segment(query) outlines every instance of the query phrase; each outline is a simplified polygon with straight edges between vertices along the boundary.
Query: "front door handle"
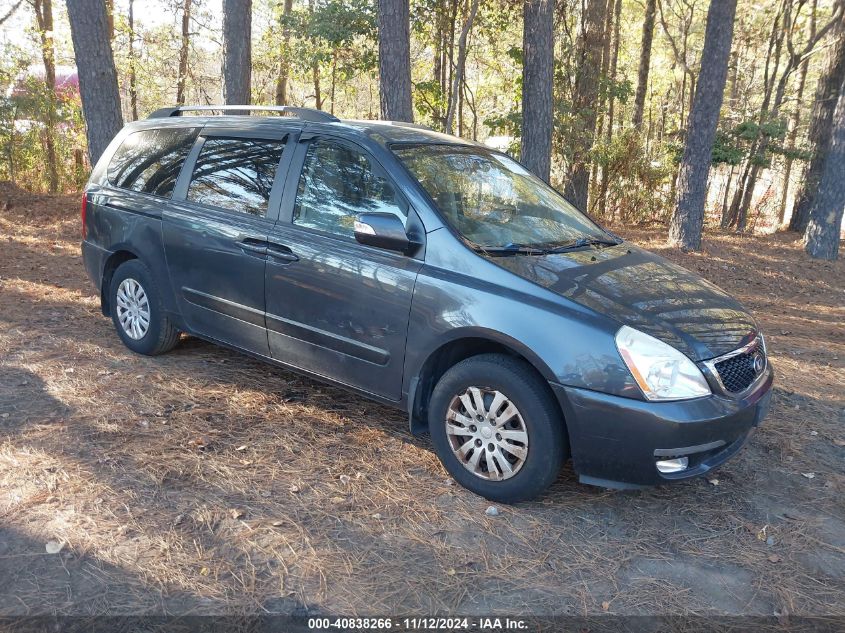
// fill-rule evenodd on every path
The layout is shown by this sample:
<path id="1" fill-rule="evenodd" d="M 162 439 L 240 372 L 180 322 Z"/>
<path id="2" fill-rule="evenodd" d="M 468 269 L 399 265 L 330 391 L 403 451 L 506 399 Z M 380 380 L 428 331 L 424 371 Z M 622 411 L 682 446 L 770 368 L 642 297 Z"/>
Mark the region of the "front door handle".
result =
<path id="1" fill-rule="evenodd" d="M 267 255 L 267 242 L 263 240 L 252 238 L 245 238 L 245 239 L 237 242 L 237 244 L 244 253 L 248 255 L 255 255 L 263 257 Z"/>
<path id="2" fill-rule="evenodd" d="M 266 251 L 269 256 L 281 262 L 290 263 L 297 262 L 299 258 L 289 247 L 271 242 L 267 246 Z"/>

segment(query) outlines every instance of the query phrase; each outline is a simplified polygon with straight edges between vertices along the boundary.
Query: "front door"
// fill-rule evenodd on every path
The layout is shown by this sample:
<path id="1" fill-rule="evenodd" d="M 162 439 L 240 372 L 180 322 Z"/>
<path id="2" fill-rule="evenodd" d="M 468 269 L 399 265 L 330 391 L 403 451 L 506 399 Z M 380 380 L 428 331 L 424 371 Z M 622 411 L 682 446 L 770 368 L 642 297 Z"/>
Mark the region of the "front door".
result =
<path id="1" fill-rule="evenodd" d="M 180 183 L 172 204 L 163 217 L 163 235 L 165 251 L 178 304 L 186 324 L 192 332 L 260 354 L 269 355 L 265 318 L 265 277 L 267 238 L 277 216 L 285 174 L 279 174 L 287 138 L 282 134 L 275 138 L 251 138 L 206 131 L 199 138 L 188 164 L 193 164 L 189 181 Z"/>
<path id="2" fill-rule="evenodd" d="M 270 233 L 266 281 L 266 317 L 271 355 L 280 361 L 392 400 L 400 399 L 407 328 L 415 281 L 422 262 L 406 255 L 357 244 L 354 237 L 354 218 L 357 213 L 370 211 L 391 212 L 406 221 L 410 207 L 378 164 L 359 146 L 327 137 L 301 143 L 292 166 L 303 165 L 295 193 L 285 197 L 293 204 L 289 223 L 284 217 Z"/>

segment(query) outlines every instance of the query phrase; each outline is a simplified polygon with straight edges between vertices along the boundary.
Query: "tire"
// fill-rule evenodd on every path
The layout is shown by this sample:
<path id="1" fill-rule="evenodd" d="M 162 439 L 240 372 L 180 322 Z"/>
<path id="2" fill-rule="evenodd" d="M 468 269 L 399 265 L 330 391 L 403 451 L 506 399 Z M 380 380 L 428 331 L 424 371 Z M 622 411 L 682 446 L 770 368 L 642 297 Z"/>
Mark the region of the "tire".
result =
<path id="1" fill-rule="evenodd" d="M 134 259 L 121 264 L 113 274 L 110 285 L 109 296 L 111 317 L 115 328 L 123 343 L 132 351 L 144 355 L 153 356 L 165 353 L 173 349 L 179 340 L 180 332 L 172 323 L 163 310 L 160 293 L 151 272 L 140 260 Z M 121 319 L 127 317 L 127 310 L 131 325 L 133 313 L 138 316 L 136 329 L 122 325 Z M 140 288 L 140 292 L 132 292 L 136 287 Z"/>
<path id="2" fill-rule="evenodd" d="M 429 404 L 429 429 L 436 454 L 452 477 L 464 487 L 490 500 L 508 504 L 530 499 L 541 494 L 555 481 L 568 454 L 568 444 L 565 426 L 558 407 L 548 387 L 532 367 L 522 360 L 499 354 L 485 354 L 469 358 L 456 364 L 445 373 L 434 388 Z M 474 445 L 461 458 L 455 452 L 469 446 Z M 467 422 L 474 410 L 476 426 Z M 491 476 L 488 456 L 492 457 L 492 467 L 496 472 Z M 479 393 L 484 403 L 483 409 L 476 401 Z M 451 422 L 446 419 L 456 412 L 457 416 Z M 511 410 L 510 405 L 515 406 L 516 414 Z M 478 388 L 477 392 L 469 391 L 473 387 Z M 499 431 L 507 431 L 505 438 Z M 480 475 L 468 469 L 481 471 Z"/>

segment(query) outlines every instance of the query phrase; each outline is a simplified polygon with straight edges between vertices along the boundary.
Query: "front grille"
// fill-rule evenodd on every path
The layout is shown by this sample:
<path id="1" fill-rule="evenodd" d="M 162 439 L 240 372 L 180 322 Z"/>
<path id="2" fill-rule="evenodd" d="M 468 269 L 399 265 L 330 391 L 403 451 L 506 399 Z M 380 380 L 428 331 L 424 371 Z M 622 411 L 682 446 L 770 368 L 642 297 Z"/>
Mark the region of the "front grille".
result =
<path id="1" fill-rule="evenodd" d="M 755 360 L 758 356 L 763 357 L 763 350 L 753 350 L 730 357 L 714 364 L 714 366 L 726 390 L 732 393 L 742 392 L 752 384 L 765 367 L 765 363 L 758 363 L 759 371 L 755 367 Z"/>

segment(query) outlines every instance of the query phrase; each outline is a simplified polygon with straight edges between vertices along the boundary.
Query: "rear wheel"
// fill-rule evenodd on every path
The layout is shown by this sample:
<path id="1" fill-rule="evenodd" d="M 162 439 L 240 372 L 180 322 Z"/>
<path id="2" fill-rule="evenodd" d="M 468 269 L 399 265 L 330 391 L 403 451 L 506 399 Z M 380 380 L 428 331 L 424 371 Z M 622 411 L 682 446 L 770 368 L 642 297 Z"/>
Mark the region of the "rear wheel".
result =
<path id="1" fill-rule="evenodd" d="M 125 345 L 134 352 L 146 355 L 157 355 L 169 351 L 177 344 L 180 334 L 163 310 L 158 289 L 148 268 L 138 260 L 131 260 L 119 265 L 112 278 L 110 288 L 110 299 L 111 315 L 116 331 Z"/>
<path id="2" fill-rule="evenodd" d="M 500 354 L 487 354 L 469 358 L 455 365 L 444 374 L 433 391 L 429 406 L 429 428 L 438 457 L 457 482 L 474 492 L 489 499 L 506 503 L 511 503 L 535 497 L 544 491 L 557 477 L 568 452 L 566 436 L 559 410 L 542 378 L 524 361 Z"/>

